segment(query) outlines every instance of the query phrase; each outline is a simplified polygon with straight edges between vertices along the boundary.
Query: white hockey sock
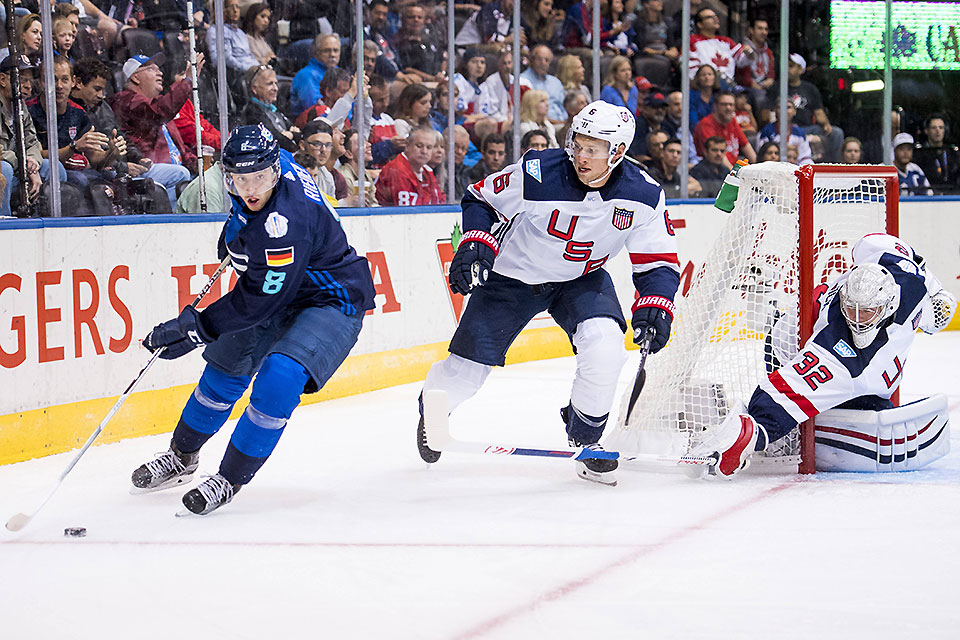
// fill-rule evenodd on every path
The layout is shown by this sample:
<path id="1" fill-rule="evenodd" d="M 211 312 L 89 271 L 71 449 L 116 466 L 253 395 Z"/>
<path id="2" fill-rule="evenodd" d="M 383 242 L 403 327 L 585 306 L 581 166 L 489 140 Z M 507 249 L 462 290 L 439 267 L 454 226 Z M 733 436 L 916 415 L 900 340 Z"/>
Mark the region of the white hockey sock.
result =
<path id="1" fill-rule="evenodd" d="M 587 415 L 600 416 L 609 413 L 616 393 L 616 386 L 621 370 L 627 359 L 624 343 L 624 335 L 619 325 L 614 319 L 606 317 L 589 318 L 580 323 L 573 337 L 573 342 L 577 350 L 577 369 L 571 392 L 571 401 L 576 408 Z"/>
<path id="2" fill-rule="evenodd" d="M 429 371 L 424 384 L 423 390 L 442 390 L 447 392 L 448 400 L 448 410 L 452 412 L 460 404 L 474 395 L 480 388 L 493 367 L 471 361 L 451 353 L 445 360 L 435 363 Z"/>

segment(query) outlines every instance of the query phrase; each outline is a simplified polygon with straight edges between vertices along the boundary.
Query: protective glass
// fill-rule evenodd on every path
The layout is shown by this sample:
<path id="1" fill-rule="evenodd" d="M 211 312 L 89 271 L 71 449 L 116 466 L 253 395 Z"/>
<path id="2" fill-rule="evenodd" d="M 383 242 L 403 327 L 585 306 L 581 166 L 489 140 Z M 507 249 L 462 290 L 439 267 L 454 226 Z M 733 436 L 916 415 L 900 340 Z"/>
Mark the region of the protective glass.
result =
<path id="1" fill-rule="evenodd" d="M 257 172 L 245 173 L 226 173 L 227 188 L 230 193 L 241 197 L 258 195 L 267 192 L 275 187 L 280 177 L 279 162 L 272 166 Z"/>

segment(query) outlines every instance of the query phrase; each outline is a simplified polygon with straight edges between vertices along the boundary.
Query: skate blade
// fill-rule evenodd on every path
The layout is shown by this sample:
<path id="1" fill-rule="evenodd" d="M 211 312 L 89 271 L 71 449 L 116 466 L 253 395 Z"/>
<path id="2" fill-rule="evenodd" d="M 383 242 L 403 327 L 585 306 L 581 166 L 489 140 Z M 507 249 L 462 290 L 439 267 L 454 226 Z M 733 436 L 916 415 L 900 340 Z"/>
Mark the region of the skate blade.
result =
<path id="1" fill-rule="evenodd" d="M 578 476 L 582 479 L 607 486 L 617 486 L 617 481 L 613 472 L 605 473 L 597 473 L 583 467 L 578 469 Z"/>
<path id="2" fill-rule="evenodd" d="M 175 513 L 175 517 L 180 518 L 199 518 L 206 514 L 201 514 L 195 513 L 185 508 L 183 508 Z"/>
<path id="3" fill-rule="evenodd" d="M 193 474 L 183 476 L 179 476 L 154 487 L 142 488 L 132 486 L 130 489 L 130 495 L 138 495 L 155 492 L 183 485 L 191 482 L 193 478 Z"/>

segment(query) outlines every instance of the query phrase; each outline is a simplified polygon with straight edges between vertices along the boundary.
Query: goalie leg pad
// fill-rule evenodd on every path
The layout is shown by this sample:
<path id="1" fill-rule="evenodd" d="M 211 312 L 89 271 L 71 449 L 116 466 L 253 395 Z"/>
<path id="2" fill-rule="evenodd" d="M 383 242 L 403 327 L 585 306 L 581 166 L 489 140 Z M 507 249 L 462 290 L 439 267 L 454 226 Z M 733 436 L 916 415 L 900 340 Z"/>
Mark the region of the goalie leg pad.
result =
<path id="1" fill-rule="evenodd" d="M 709 472 L 713 475 L 728 479 L 749 466 L 751 457 L 755 450 L 758 441 L 767 442 L 767 436 L 763 428 L 747 413 L 743 413 L 744 408 L 742 402 L 737 404 L 715 431 L 691 451 L 692 455 L 716 456 L 718 461 L 710 466 Z"/>
<path id="2" fill-rule="evenodd" d="M 919 469 L 946 455 L 950 448 L 949 417 L 946 395 L 938 395 L 898 407 L 877 411 L 834 409 L 822 413 L 815 418 L 815 456 L 817 471 L 874 472 L 909 471 Z"/>
<path id="3" fill-rule="evenodd" d="M 457 406 L 471 397 L 480 389 L 492 369 L 491 366 L 478 363 L 451 353 L 445 360 L 435 363 L 428 372 L 423 389 L 425 391 L 439 390 L 446 391 L 449 403 L 448 409 L 451 413 Z"/>
<path id="4" fill-rule="evenodd" d="M 595 317 L 582 321 L 573 336 L 573 343 L 576 349 L 577 368 L 571 392 L 571 403 L 584 413 L 593 416 L 602 416 L 609 413 L 616 394 L 618 378 L 627 358 L 624 342 L 624 332 L 615 319 L 607 317 Z"/>

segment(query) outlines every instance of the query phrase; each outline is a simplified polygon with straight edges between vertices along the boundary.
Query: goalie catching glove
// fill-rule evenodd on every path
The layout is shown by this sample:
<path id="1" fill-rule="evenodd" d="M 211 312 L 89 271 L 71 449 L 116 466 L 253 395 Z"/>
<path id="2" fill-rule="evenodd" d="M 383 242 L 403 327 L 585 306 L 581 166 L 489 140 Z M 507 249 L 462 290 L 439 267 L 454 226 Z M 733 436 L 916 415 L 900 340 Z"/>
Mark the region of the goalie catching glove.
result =
<path id="1" fill-rule="evenodd" d="M 728 479 L 749 466 L 751 456 L 757 448 L 758 440 L 762 445 L 761 450 L 767 445 L 768 437 L 765 430 L 748 413 L 740 413 L 746 409 L 742 404 L 738 404 L 718 427 L 702 443 L 691 450 L 690 455 L 715 456 L 716 461 L 708 466 L 708 474 Z"/>
<path id="2" fill-rule="evenodd" d="M 192 306 L 186 306 L 178 317 L 157 325 L 146 337 L 143 341 L 143 345 L 152 353 L 161 348 L 165 348 L 159 358 L 170 360 L 178 358 L 199 347 L 214 340 L 203 329 L 199 321 L 199 312 Z"/>
<path id="3" fill-rule="evenodd" d="M 673 316 L 674 303 L 668 299 L 657 296 L 643 296 L 635 304 L 631 322 L 634 332 L 633 341 L 640 346 L 648 327 L 652 327 L 655 331 L 651 344 L 650 353 L 655 354 L 665 346 L 669 339 Z"/>
<path id="4" fill-rule="evenodd" d="M 493 267 L 494 261 L 499 250 L 499 244 L 493 235 L 484 231 L 475 230 L 464 233 L 457 251 L 450 265 L 449 278 L 449 284 L 452 291 L 466 296 L 474 288 L 485 284 Z"/>

